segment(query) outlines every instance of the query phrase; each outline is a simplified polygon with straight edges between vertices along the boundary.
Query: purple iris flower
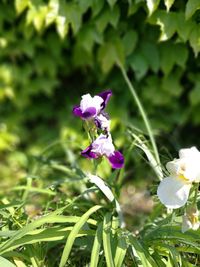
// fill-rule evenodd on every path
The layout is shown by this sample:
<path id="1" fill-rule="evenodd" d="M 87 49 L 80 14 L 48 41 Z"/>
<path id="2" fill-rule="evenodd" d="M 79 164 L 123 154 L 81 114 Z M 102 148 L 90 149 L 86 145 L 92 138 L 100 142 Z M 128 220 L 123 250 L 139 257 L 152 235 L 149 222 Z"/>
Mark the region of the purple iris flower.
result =
<path id="1" fill-rule="evenodd" d="M 100 114 L 100 113 L 106 106 L 112 94 L 112 90 L 108 90 L 103 92 L 98 95 L 95 95 L 93 98 L 90 94 L 86 94 L 82 96 L 82 101 L 81 99 L 80 105 L 74 107 L 73 110 L 73 114 L 76 116 L 80 117 L 85 120 L 87 120 L 95 117 Z"/>
<path id="2" fill-rule="evenodd" d="M 98 128 L 108 133 L 110 130 L 110 120 L 108 114 L 107 114 L 103 112 L 102 112 L 94 118 L 94 122 L 97 128 Z"/>
<path id="3" fill-rule="evenodd" d="M 118 151 L 116 151 L 112 142 L 112 139 L 110 134 L 108 135 L 100 134 L 100 136 L 89 146 L 84 150 L 81 153 L 81 155 L 87 158 L 93 159 L 98 158 L 104 156 L 106 156 L 109 161 L 109 162 L 114 169 L 119 169 L 123 167 L 124 165 L 124 158 L 122 154 Z"/>

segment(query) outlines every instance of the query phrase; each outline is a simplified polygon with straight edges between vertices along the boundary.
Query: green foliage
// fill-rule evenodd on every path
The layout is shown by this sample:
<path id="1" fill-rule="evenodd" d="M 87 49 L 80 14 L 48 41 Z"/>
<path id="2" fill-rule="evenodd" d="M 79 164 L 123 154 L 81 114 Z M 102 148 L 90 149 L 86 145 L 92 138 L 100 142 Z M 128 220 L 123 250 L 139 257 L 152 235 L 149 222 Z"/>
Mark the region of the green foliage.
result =
<path id="1" fill-rule="evenodd" d="M 76 0 L 70 1 L 51 0 L 47 1 L 15 0 L 11 5 L 2 0 L 0 7 L 1 12 L 0 21 L 0 29 L 1 33 L 0 44 L 1 48 L 0 81 L 1 89 L 0 94 L 2 123 L 2 127 L 7 129 L 2 139 L 0 148 L 2 152 L 11 151 L 13 144 L 25 147 L 32 151 L 40 150 L 41 144 L 46 143 L 53 137 L 59 138 L 59 127 L 65 125 L 67 114 L 76 101 L 70 90 L 78 90 L 77 95 L 81 95 L 81 88 L 76 82 L 76 74 L 83 79 L 83 88 L 104 88 L 109 86 L 116 92 L 123 94 L 126 86 L 120 77 L 115 83 L 117 70 L 115 66 L 120 63 L 130 71 L 130 76 L 134 79 L 136 88 L 140 88 L 139 95 L 143 96 L 143 101 L 150 116 L 155 117 L 153 124 L 156 129 L 171 131 L 175 125 L 190 122 L 197 123 L 196 116 L 188 116 L 195 113 L 199 101 L 193 98 L 197 94 L 198 64 L 192 53 L 197 57 L 200 50 L 199 39 L 199 5 L 198 1 L 190 0 L 186 3 L 178 1 L 163 1 L 118 1 L 94 0 L 86 1 Z M 166 105 L 168 105 L 168 123 L 162 123 Z M 191 113 L 187 104 L 182 106 L 180 100 L 184 97 L 187 103 L 192 103 Z M 49 127 L 52 120 L 56 126 L 50 132 L 45 130 L 45 126 Z M 124 107 L 130 105 L 128 92 L 124 98 Z M 174 114 L 185 114 L 183 119 Z M 59 106 L 59 111 L 55 115 L 54 111 Z M 157 107 L 162 112 L 156 113 Z M 42 119 L 42 124 L 35 124 Z M 190 79 L 191 74 L 197 78 Z M 28 131 L 31 126 L 32 132 Z M 189 87 L 191 92 L 187 93 Z"/>
<path id="2" fill-rule="evenodd" d="M 6 259 L 2 257 L 0 257 L 0 262 L 1 266 L 15 267 L 15 265 L 11 263 L 11 262 Z"/>
<path id="3" fill-rule="evenodd" d="M 90 215 L 102 207 L 100 206 L 95 206 L 93 207 L 85 213 L 75 225 L 69 235 L 67 239 L 67 241 L 62 254 L 61 260 L 59 266 L 61 267 L 65 266 L 65 265 L 67 261 L 71 250 L 75 239 L 78 234 L 80 230 L 87 221 Z"/>
<path id="4" fill-rule="evenodd" d="M 81 254 L 84 248 L 85 264 L 108 266 L 137 266 L 195 266 L 195 259 L 199 253 L 199 231 L 181 235 L 178 219 L 180 214 L 175 214 L 175 218 L 166 222 L 166 218 L 162 219 L 162 211 L 154 217 L 159 217 L 158 221 L 150 220 L 149 225 L 136 236 L 120 228 L 120 218 L 116 224 L 116 205 L 102 198 L 98 199 L 103 208 L 94 213 L 90 213 L 97 203 L 91 196 L 102 196 L 95 185 L 90 188 L 82 176 L 81 169 L 92 170 L 91 164 L 78 158 L 80 150 L 88 144 L 85 137 L 76 130 L 76 124 L 71 114 L 72 107 L 83 93 L 88 92 L 93 94 L 104 88 L 111 87 L 114 93 L 113 102 L 117 109 L 112 107 L 114 116 L 119 117 L 113 125 L 114 131 L 125 133 L 121 121 L 139 128 L 145 132 L 135 106 L 119 69 L 119 65 L 125 69 L 133 83 L 147 113 L 152 120 L 153 130 L 158 134 L 164 131 L 167 135 L 167 142 L 173 142 L 173 146 L 179 146 L 185 140 L 180 129 L 186 128 L 187 142 L 199 144 L 199 140 L 195 140 L 193 127 L 200 124 L 199 62 L 200 42 L 199 13 L 200 5 L 198 0 L 179 1 L 169 0 L 131 0 L 127 1 L 107 0 L 74 0 L 70 1 L 60 0 L 17 0 L 0 2 L 0 10 L 0 156 L 2 199 L 0 210 L 2 224 L 0 252 L 0 264 L 23 266 L 23 262 L 28 266 L 64 266 L 69 256 L 69 264 L 80 266 Z M 32 202 L 32 196 L 43 210 L 32 217 L 26 213 L 26 206 Z M 49 149 L 42 151 L 46 144 L 50 144 L 53 139 L 64 149 L 61 154 L 54 145 L 53 152 Z M 104 161 L 98 170 L 103 177 L 110 177 L 111 171 Z M 140 139 L 137 144 L 144 152 L 154 168 L 155 163 Z M 127 146 L 126 135 L 115 140 L 117 144 Z M 9 200 L 5 200 L 3 189 L 7 190 L 12 184 Z M 51 257 L 54 251 L 58 252 L 58 258 Z M 52 161 L 51 153 L 56 156 Z M 76 160 L 80 160 L 79 169 Z M 40 162 L 36 167 L 35 161 Z M 120 188 L 116 188 L 116 195 Z"/>
<path id="5" fill-rule="evenodd" d="M 189 0 L 186 5 L 186 9 L 185 13 L 186 19 L 188 19 L 192 17 L 195 12 L 199 9 L 200 9 L 200 5 L 199 1 L 195 0 Z"/>
<path id="6" fill-rule="evenodd" d="M 160 209 L 160 204 L 155 208 L 146 225 L 142 230 L 138 231 L 137 235 L 125 229 L 120 227 L 120 219 L 116 214 L 114 202 L 108 202 L 102 194 L 100 194 L 98 187 L 94 187 L 88 180 L 86 175 L 76 165 L 76 172 L 72 169 L 67 170 L 67 177 L 71 177 L 71 185 L 77 187 L 77 196 L 69 197 L 68 192 L 62 189 L 64 185 L 70 188 L 70 183 L 66 183 L 66 180 L 61 180 L 57 183 L 56 187 L 52 185 L 49 190 L 55 194 L 50 194 L 46 195 L 45 181 L 42 170 L 44 167 L 42 163 L 38 165 L 39 178 L 28 178 L 27 182 L 27 186 L 21 187 L 16 193 L 12 194 L 11 202 L 3 196 L 1 200 L 0 212 L 2 221 L 0 236 L 1 243 L 0 248 L 0 261 L 3 266 L 66 266 L 66 264 L 70 264 L 74 266 L 87 266 L 88 263 L 92 266 L 114 266 L 118 267 L 131 265 L 137 267 L 143 266 L 147 267 L 174 266 L 195 266 L 195 263 L 200 254 L 199 243 L 200 231 L 189 231 L 183 234 L 180 225 L 180 217 L 178 213 L 174 212 L 166 217 L 162 213 L 164 209 Z M 70 165 L 69 163 L 62 166 L 61 162 L 57 163 L 60 168 L 55 174 L 59 177 L 61 168 L 64 172 Z M 42 216 L 40 211 L 36 210 L 36 199 L 40 201 L 40 205 L 42 208 Z M 42 187 L 36 184 L 37 179 L 43 179 Z M 28 209 L 28 204 L 30 200 L 35 209 Z M 48 165 L 49 173 L 54 171 L 52 167 Z M 116 190 L 117 182 L 112 188 L 113 192 Z M 32 192 L 31 185 L 35 187 L 35 192 Z M 95 201 L 101 203 L 101 205 L 95 205 Z M 26 182 L 24 178 L 22 185 Z M 185 261 L 188 265 L 183 265 Z M 110 176 L 108 180 L 112 180 Z"/>

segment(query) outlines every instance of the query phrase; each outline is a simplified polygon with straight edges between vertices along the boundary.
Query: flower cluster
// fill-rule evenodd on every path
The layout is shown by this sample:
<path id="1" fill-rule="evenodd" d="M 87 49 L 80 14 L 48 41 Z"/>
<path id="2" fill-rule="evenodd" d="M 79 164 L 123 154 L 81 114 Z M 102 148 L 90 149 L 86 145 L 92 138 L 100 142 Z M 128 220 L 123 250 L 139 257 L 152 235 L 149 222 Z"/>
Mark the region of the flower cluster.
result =
<path id="1" fill-rule="evenodd" d="M 96 159 L 104 156 L 108 159 L 113 169 L 119 169 L 123 167 L 124 163 L 124 157 L 120 152 L 115 150 L 110 132 L 110 120 L 108 114 L 104 112 L 104 110 L 112 94 L 111 90 L 106 91 L 92 97 L 90 94 L 83 95 L 81 100 L 80 105 L 73 107 L 73 114 L 78 117 L 85 121 L 93 124 L 100 134 L 96 135 L 94 139 L 88 147 L 81 152 L 81 155 L 87 158 L 92 159 Z"/>
<path id="2" fill-rule="evenodd" d="M 167 163 L 166 167 L 169 172 L 169 176 L 163 179 L 158 187 L 157 194 L 160 200 L 167 208 L 176 209 L 181 207 L 185 205 L 188 199 L 191 187 L 193 183 L 200 183 L 200 153 L 195 146 L 187 149 L 181 149 L 179 152 L 179 158 L 174 160 Z"/>

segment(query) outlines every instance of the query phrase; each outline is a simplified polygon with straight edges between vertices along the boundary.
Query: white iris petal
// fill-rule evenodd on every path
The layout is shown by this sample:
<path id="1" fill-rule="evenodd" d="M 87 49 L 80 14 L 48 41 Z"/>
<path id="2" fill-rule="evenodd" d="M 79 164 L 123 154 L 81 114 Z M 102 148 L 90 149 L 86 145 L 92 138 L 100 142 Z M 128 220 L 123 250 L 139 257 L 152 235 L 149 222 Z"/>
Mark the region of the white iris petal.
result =
<path id="1" fill-rule="evenodd" d="M 167 170 L 171 173 L 169 174 L 178 175 L 180 171 L 180 169 L 182 162 L 180 159 L 174 159 L 174 160 L 167 163 L 166 166 Z"/>
<path id="2" fill-rule="evenodd" d="M 182 220 L 182 229 L 181 229 L 184 234 L 187 230 L 188 230 L 192 228 L 192 224 L 188 218 L 188 216 L 187 215 L 183 215 Z"/>
<path id="3" fill-rule="evenodd" d="M 193 182 L 200 182 L 200 153 L 195 146 L 190 148 L 182 149 L 179 152 L 179 159 L 175 159 L 167 163 L 166 167 L 170 174 L 170 176 L 161 181 L 160 185 L 158 187 L 157 193 L 160 200 L 167 208 L 175 209 L 184 206 L 188 199 L 191 186 Z M 186 228 L 186 221 L 185 226 Z"/>
<path id="4" fill-rule="evenodd" d="M 186 183 L 184 180 L 180 179 L 177 177 L 168 177 L 164 179 L 163 179 L 159 185 L 158 187 L 157 194 L 161 202 L 168 208 L 174 209 L 179 208 L 185 205 L 189 196 L 190 188 L 191 188 L 191 184 Z"/>
<path id="5" fill-rule="evenodd" d="M 102 129 L 107 129 L 105 130 L 110 131 L 110 120 L 105 117 L 104 115 L 100 114 L 96 117 L 96 118 L 100 124 Z"/>
<path id="6" fill-rule="evenodd" d="M 185 160 L 186 169 L 185 173 L 185 177 L 187 177 L 190 181 L 195 182 L 200 182 L 200 154 L 199 150 L 195 147 L 191 147 L 191 148 L 182 149 L 179 151 L 179 155 L 182 160 Z"/>
<path id="7" fill-rule="evenodd" d="M 113 154 L 115 150 L 114 146 L 112 142 L 112 139 L 110 135 L 108 136 L 101 134 L 100 135 L 92 144 L 92 152 L 96 153 L 100 155 L 106 155 L 108 157 Z"/>
<path id="8" fill-rule="evenodd" d="M 102 104 L 104 100 L 99 96 L 90 97 L 92 96 L 89 94 L 85 94 L 87 95 L 83 95 L 80 104 L 81 111 L 84 113 L 85 112 L 87 108 L 94 107 L 96 110 L 98 115 L 99 111 L 100 113 L 101 108 L 101 104 Z"/>
<path id="9" fill-rule="evenodd" d="M 182 231 L 183 233 L 190 229 L 194 230 L 198 230 L 200 225 L 199 221 L 198 220 L 198 213 L 194 214 L 184 214 L 182 217 Z"/>
<path id="10" fill-rule="evenodd" d="M 196 158 L 196 157 L 200 158 L 200 153 L 197 148 L 193 146 L 194 147 L 188 148 L 187 148 L 179 150 L 179 157 L 182 158 Z"/>

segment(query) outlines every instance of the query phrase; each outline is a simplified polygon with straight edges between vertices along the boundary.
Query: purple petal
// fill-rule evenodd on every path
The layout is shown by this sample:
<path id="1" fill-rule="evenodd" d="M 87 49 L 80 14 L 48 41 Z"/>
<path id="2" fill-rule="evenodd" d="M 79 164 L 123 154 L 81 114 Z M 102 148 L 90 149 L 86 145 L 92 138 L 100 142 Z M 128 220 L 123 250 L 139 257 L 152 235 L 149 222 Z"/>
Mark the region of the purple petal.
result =
<path id="1" fill-rule="evenodd" d="M 123 167 L 124 165 L 124 158 L 122 154 L 118 151 L 115 151 L 113 155 L 112 153 L 112 155 L 108 157 L 109 162 L 110 162 L 113 169 L 119 169 Z"/>
<path id="2" fill-rule="evenodd" d="M 95 153 L 90 150 L 92 150 L 92 146 L 91 145 L 89 146 L 84 150 L 81 152 L 81 155 L 87 158 L 93 159 L 94 158 L 98 158 L 98 157 Z"/>
<path id="3" fill-rule="evenodd" d="M 95 117 L 94 122 L 97 128 L 101 129 L 101 125 L 100 121 L 96 118 Z"/>
<path id="4" fill-rule="evenodd" d="M 96 111 L 97 113 L 96 108 L 92 107 L 87 108 L 84 112 L 83 114 L 82 112 L 82 117 L 83 119 L 87 119 L 94 116 L 95 114 L 96 116 Z"/>
<path id="5" fill-rule="evenodd" d="M 73 113 L 75 116 L 82 117 L 82 112 L 80 108 L 80 106 L 74 106 L 73 111 Z"/>
<path id="6" fill-rule="evenodd" d="M 99 94 L 100 97 L 103 98 L 104 102 L 101 104 L 102 108 L 102 111 L 104 109 L 107 104 L 109 100 L 112 95 L 112 91 L 110 90 L 106 90 L 108 91 L 105 91 Z"/>

